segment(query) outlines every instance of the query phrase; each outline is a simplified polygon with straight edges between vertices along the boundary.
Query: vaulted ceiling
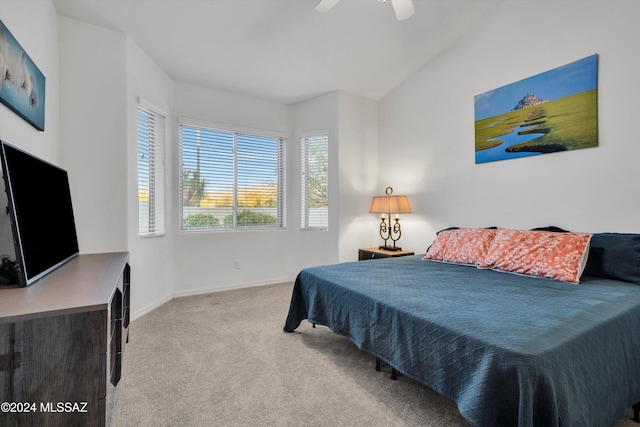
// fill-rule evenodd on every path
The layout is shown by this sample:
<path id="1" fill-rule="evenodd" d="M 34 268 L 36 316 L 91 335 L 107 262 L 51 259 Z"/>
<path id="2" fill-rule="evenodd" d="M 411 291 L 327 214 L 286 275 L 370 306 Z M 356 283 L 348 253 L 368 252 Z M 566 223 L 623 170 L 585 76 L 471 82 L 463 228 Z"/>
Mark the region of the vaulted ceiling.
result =
<path id="1" fill-rule="evenodd" d="M 377 0 L 342 0 L 326 14 L 315 11 L 316 0 L 53 0 L 59 15 L 127 33 L 173 80 L 223 90 L 288 104 L 334 90 L 344 90 L 375 99 L 379 99 L 413 73 L 447 49 L 466 31 L 472 31 L 474 23 L 493 10 L 500 3 L 513 0 L 414 0 L 415 15 L 404 21 L 397 21 L 390 3 Z"/>

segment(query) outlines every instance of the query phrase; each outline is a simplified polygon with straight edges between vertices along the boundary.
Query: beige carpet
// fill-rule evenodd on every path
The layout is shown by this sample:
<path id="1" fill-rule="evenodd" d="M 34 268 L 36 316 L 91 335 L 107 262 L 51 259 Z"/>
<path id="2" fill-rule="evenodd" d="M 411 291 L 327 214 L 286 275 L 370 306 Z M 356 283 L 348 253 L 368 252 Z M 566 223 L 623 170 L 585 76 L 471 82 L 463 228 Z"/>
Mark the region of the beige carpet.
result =
<path id="1" fill-rule="evenodd" d="M 375 358 L 358 350 L 349 340 L 320 327 L 314 329 L 305 321 L 294 334 L 283 333 L 282 329 L 287 313 L 293 284 L 281 284 L 174 299 L 130 324 L 130 341 L 125 350 L 123 378 L 120 383 L 114 417 L 114 426 L 419 426 L 468 426 L 453 403 L 441 397 L 426 387 L 399 375 L 397 382 L 390 380 L 388 365 L 380 372 L 374 371 Z M 616 427 L 639 427 L 626 418 L 617 423 Z"/>

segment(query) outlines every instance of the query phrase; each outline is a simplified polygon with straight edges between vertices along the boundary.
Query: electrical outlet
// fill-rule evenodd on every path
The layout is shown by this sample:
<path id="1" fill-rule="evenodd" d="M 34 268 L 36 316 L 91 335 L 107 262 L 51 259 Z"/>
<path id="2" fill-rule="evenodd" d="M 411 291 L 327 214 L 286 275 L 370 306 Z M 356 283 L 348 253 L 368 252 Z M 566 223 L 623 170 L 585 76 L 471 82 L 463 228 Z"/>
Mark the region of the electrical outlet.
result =
<path id="1" fill-rule="evenodd" d="M 240 261 L 238 260 L 234 260 L 234 268 L 236 269 L 240 269 Z"/>

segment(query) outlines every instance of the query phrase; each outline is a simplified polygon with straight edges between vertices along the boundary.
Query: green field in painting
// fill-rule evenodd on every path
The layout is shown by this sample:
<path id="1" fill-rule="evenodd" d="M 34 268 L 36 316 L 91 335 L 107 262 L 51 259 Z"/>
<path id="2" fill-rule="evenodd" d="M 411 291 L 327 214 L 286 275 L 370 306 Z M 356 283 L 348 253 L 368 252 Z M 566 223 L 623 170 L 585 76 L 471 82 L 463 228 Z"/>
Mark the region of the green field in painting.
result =
<path id="1" fill-rule="evenodd" d="M 550 152 L 570 150 L 598 146 L 597 117 L 597 90 L 593 89 L 552 101 L 476 121 L 475 128 L 476 151 L 487 149 L 504 143 L 499 137 L 510 134 L 519 124 L 526 123 L 526 129 L 519 133 L 543 133 L 544 135 L 529 141 L 509 147 L 506 151 L 511 152 L 523 151 L 534 152 Z"/>

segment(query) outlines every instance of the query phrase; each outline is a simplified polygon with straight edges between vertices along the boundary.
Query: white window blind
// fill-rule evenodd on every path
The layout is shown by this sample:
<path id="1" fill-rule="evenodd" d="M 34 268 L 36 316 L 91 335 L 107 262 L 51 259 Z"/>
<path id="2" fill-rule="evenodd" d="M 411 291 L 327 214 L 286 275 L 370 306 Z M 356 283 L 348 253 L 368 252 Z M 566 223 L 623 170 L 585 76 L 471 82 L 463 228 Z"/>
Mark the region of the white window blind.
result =
<path id="1" fill-rule="evenodd" d="M 215 129 L 204 126 L 180 123 L 181 174 L 181 228 L 185 231 L 219 230 L 223 229 L 280 228 L 285 227 L 284 154 L 285 139 L 279 136 L 259 135 L 254 132 L 243 132 Z"/>
<path id="2" fill-rule="evenodd" d="M 301 225 L 302 229 L 328 229 L 328 135 L 321 135 L 319 136 L 311 136 L 302 138 L 302 223 Z"/>
<path id="3" fill-rule="evenodd" d="M 139 236 L 154 236 L 163 235 L 165 231 L 164 210 L 164 166 L 165 122 L 165 117 L 141 102 L 137 111 L 137 141 L 138 151 L 137 155 L 138 171 Z"/>

